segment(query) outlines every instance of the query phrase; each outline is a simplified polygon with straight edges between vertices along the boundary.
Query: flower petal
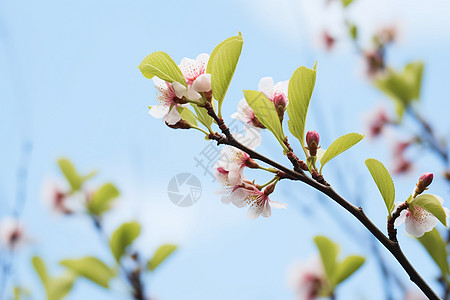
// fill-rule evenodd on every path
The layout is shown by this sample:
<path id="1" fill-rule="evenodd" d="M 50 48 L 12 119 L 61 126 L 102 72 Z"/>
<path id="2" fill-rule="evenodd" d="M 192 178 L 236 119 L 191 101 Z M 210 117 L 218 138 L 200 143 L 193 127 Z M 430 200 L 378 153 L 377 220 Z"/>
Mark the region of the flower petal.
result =
<path id="1" fill-rule="evenodd" d="M 258 90 L 264 93 L 270 99 L 273 93 L 274 82 L 272 77 L 264 77 L 260 79 L 258 86 Z"/>
<path id="2" fill-rule="evenodd" d="M 176 81 L 172 83 L 172 86 L 174 90 L 176 96 L 181 99 L 182 98 L 187 95 L 187 87 L 182 84 Z"/>
<path id="3" fill-rule="evenodd" d="M 270 206 L 278 209 L 285 209 L 287 208 L 287 204 L 275 201 L 270 201 Z"/>
<path id="4" fill-rule="evenodd" d="M 263 208 L 261 215 L 264 217 L 270 217 L 271 215 L 271 207 L 269 203 L 269 201 L 266 201 Z"/>
<path id="5" fill-rule="evenodd" d="M 426 212 L 427 216 L 422 218 L 418 221 L 412 214 L 408 217 L 406 218 L 405 225 L 406 232 L 416 237 L 422 237 L 425 232 L 429 232 L 430 231 L 436 226 L 438 222 L 437 218 L 430 214 Z M 420 208 L 415 208 L 416 210 Z"/>
<path id="6" fill-rule="evenodd" d="M 152 116 L 159 119 L 160 118 L 164 117 L 169 111 L 169 107 L 161 104 L 159 105 L 151 106 L 149 113 Z"/>
<path id="7" fill-rule="evenodd" d="M 247 213 L 248 218 L 252 219 L 256 219 L 260 216 L 263 211 L 263 206 L 258 205 L 254 204 L 255 205 L 250 206 Z"/>
<path id="8" fill-rule="evenodd" d="M 394 221 L 394 225 L 395 227 L 399 226 L 405 222 L 407 213 L 408 213 L 408 210 L 402 210 L 398 218 Z"/>
<path id="9" fill-rule="evenodd" d="M 195 79 L 192 85 L 193 89 L 198 92 L 207 92 L 211 91 L 211 74 L 201 74 L 200 76 Z"/>
<path id="10" fill-rule="evenodd" d="M 179 112 L 178 111 L 174 105 L 170 110 L 168 114 L 165 116 L 163 120 L 169 125 L 173 125 L 180 121 L 181 120 L 181 116 Z"/>

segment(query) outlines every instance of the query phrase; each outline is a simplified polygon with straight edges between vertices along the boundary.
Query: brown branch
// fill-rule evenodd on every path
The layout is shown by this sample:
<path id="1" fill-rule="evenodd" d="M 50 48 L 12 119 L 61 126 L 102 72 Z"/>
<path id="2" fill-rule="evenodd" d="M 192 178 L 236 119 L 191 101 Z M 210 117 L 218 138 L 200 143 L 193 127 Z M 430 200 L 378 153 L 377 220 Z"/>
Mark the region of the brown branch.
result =
<path id="1" fill-rule="evenodd" d="M 208 102 L 205 106 L 209 114 L 217 123 L 225 136 L 216 133 L 209 136 L 211 139 L 215 140 L 220 144 L 226 144 L 237 148 L 247 153 L 251 158 L 260 160 L 282 171 L 292 180 L 303 182 L 326 195 L 354 216 L 370 233 L 392 254 L 409 276 L 411 281 L 415 283 L 430 300 L 440 300 L 439 296 L 434 292 L 413 267 L 403 253 L 398 243 L 389 239 L 386 235 L 381 232 L 376 225 L 372 223 L 366 215 L 361 207 L 356 207 L 341 196 L 329 185 L 323 184 L 306 175 L 303 171 L 299 172 L 290 169 L 280 164 L 245 146 L 234 139 L 222 118 L 218 117 L 211 105 Z"/>
<path id="2" fill-rule="evenodd" d="M 394 227 L 395 220 L 399 217 L 402 211 L 408 208 L 408 202 L 406 201 L 400 205 L 392 215 L 389 219 L 387 224 L 387 228 L 389 239 L 394 242 L 398 242 L 396 237 L 397 231 Z"/>

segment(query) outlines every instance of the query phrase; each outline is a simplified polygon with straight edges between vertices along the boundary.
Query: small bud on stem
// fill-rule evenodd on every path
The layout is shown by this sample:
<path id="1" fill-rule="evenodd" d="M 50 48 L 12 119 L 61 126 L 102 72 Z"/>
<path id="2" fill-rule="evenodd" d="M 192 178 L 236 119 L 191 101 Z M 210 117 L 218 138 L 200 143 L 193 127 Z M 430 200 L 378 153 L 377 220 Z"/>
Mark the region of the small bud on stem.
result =
<path id="1" fill-rule="evenodd" d="M 433 177 L 433 173 L 426 172 L 420 176 L 418 183 L 416 184 L 415 195 L 414 193 L 414 198 L 418 195 L 419 195 L 424 191 L 428 189 L 427 187 L 432 183 Z"/>
<path id="2" fill-rule="evenodd" d="M 317 150 L 319 147 L 319 142 L 320 138 L 318 133 L 316 132 L 318 131 L 308 131 L 306 135 L 306 137 L 307 149 L 308 149 L 311 156 L 316 156 L 317 154 Z"/>

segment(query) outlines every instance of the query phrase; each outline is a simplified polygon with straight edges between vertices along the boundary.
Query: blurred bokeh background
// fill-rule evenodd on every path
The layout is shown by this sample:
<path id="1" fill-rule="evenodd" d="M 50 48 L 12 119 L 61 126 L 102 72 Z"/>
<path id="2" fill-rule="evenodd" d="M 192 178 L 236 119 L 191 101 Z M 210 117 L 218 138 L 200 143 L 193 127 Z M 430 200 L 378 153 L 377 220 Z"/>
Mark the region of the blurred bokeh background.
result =
<path id="1" fill-rule="evenodd" d="M 45 259 L 51 272 L 56 274 L 63 269 L 57 264 L 61 259 L 89 255 L 101 256 L 106 261 L 112 261 L 87 218 L 54 216 L 42 200 L 42 185 L 46 178 L 62 178 L 55 162 L 59 157 L 69 157 L 82 172 L 99 170 L 92 183 L 113 181 L 121 192 L 121 197 L 105 218 L 106 232 L 111 233 L 122 221 L 137 220 L 144 226 L 137 247 L 141 253 L 150 255 L 159 244 L 166 242 L 175 243 L 180 247 L 156 274 L 146 279 L 149 295 L 162 299 L 294 299 L 294 293 L 287 284 L 288 270 L 295 261 L 305 260 L 318 253 L 311 238 L 318 234 L 327 235 L 341 245 L 342 253 L 367 255 L 367 263 L 337 291 L 338 299 L 383 299 L 382 279 L 375 258 L 371 256 L 371 239 L 354 218 L 307 186 L 282 181 L 271 199 L 287 203 L 288 210 L 274 210 L 272 217 L 248 220 L 245 210 L 223 204 L 214 192 L 219 186 L 195 160 L 209 143 L 197 132 L 173 130 L 148 115 L 148 105 L 154 104 L 156 93 L 153 83 L 142 76 L 137 67 L 146 54 L 160 50 L 168 52 L 178 64 L 183 57 L 195 58 L 200 53 L 210 53 L 216 44 L 240 31 L 244 39 L 244 46 L 236 72 L 225 101 L 224 116 L 229 119 L 243 95 L 242 89 L 256 89 L 260 77 L 271 76 L 277 81 L 287 80 L 299 65 L 310 67 L 318 60 L 318 75 L 308 118 L 307 129 L 320 131 L 322 145 L 328 145 L 337 137 L 348 132 L 365 132 L 364 116 L 381 102 L 389 109 L 391 102 L 372 86 L 364 72 L 364 62 L 354 48 L 343 24 L 344 16 L 358 25 L 361 43 L 369 43 L 372 33 L 381 26 L 395 24 L 399 30 L 397 42 L 390 47 L 386 60 L 392 67 L 401 68 L 410 61 L 421 60 L 425 65 L 420 104 L 421 113 L 432 123 L 438 136 L 449 138 L 448 118 L 450 86 L 448 80 L 450 41 L 450 3 L 446 1 L 393 1 L 357 0 L 345 11 L 338 3 L 306 0 L 254 1 L 81 1 L 1 1 L 0 7 L 0 138 L 2 142 L 0 162 L 0 218 L 10 215 L 18 201 L 24 200 L 22 219 L 33 241 L 17 253 L 8 288 L 17 283 L 30 289 L 33 299 L 44 299 L 44 291 L 31 264 L 31 257 L 38 254 Z M 326 179 L 354 203 L 361 200 L 367 214 L 381 228 L 385 228 L 385 207 L 364 165 L 365 158 L 374 157 L 390 165 L 390 142 L 365 139 L 362 143 L 333 161 L 325 170 Z M 428 170 L 440 174 L 443 168 L 438 158 L 420 147 L 408 154 L 414 158 L 413 170 L 395 178 L 398 202 L 408 196 L 420 174 Z M 177 207 L 168 199 L 167 186 L 172 177 L 183 172 L 193 173 L 202 182 L 202 196 L 194 206 Z M 439 291 L 440 287 L 435 280 L 438 270 L 421 246 L 400 228 L 399 238 L 405 252 L 422 275 Z M 127 299 L 126 295 L 101 289 L 85 280 L 78 280 L 67 299 Z M 273 137 L 265 132 L 259 151 L 288 165 Z M 406 275 L 387 251 L 380 247 L 380 253 L 407 287 L 413 288 Z M 431 190 L 449 202 L 450 191 L 442 176 L 437 176 Z M 333 51 L 326 51 L 320 42 L 324 29 L 330 32 L 338 39 Z M 28 171 L 27 181 L 17 174 L 24 163 Z M 402 299 L 397 289 L 395 299 Z"/>

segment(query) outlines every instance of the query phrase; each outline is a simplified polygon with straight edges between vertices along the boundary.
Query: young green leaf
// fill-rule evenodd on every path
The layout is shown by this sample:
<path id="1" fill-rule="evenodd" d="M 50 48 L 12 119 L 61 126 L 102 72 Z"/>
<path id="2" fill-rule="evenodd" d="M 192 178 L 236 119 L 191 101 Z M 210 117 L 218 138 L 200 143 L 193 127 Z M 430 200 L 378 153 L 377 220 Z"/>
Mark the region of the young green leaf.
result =
<path id="1" fill-rule="evenodd" d="M 385 167 L 382 163 L 375 159 L 366 159 L 365 163 L 381 194 L 383 198 L 388 211 L 388 215 L 390 216 L 394 209 L 395 205 L 394 206 L 395 196 L 395 189 L 393 181 L 389 173 Z"/>
<path id="2" fill-rule="evenodd" d="M 285 137 L 279 117 L 275 107 L 273 103 L 268 99 L 264 93 L 256 91 L 250 90 L 244 90 L 244 96 L 249 106 L 251 107 L 259 121 L 270 131 L 271 131 L 286 151 L 287 151 L 287 147 L 284 145 L 284 141 Z"/>
<path id="3" fill-rule="evenodd" d="M 186 82 L 183 76 L 181 71 L 178 66 L 167 53 L 159 51 L 160 52 L 155 52 L 147 56 L 141 63 L 138 67 L 144 76 L 149 79 L 153 78 L 155 76 L 163 80 L 171 83 L 178 82 L 186 86 Z"/>
<path id="4" fill-rule="evenodd" d="M 94 257 L 85 257 L 77 259 L 67 259 L 60 262 L 60 264 L 68 268 L 78 275 L 86 278 L 103 287 L 108 288 L 110 280 L 115 277 L 116 273 L 98 259 Z"/>
<path id="5" fill-rule="evenodd" d="M 446 213 L 439 199 L 435 196 L 431 194 L 423 194 L 416 197 L 410 202 L 410 206 L 423 208 L 425 210 L 432 214 L 445 226 L 447 226 L 447 222 L 446 220 L 447 218 Z"/>
<path id="6" fill-rule="evenodd" d="M 419 241 L 424 247 L 437 265 L 441 271 L 443 278 L 447 278 L 447 274 L 449 274 L 450 270 L 447 258 L 446 244 L 439 233 L 438 230 L 434 228 L 432 231 L 426 233 L 421 237 L 418 238 Z"/>
<path id="7" fill-rule="evenodd" d="M 211 85 L 213 96 L 218 102 L 219 108 L 219 115 L 220 117 L 221 106 L 230 83 L 235 71 L 241 52 L 243 44 L 243 39 L 241 33 L 237 34 L 239 35 L 228 38 L 215 47 L 209 59 L 207 66 L 206 73 L 211 74 Z"/>
<path id="8" fill-rule="evenodd" d="M 337 271 L 337 258 L 339 251 L 339 246 L 324 236 L 317 236 L 313 239 L 316 245 L 319 250 L 321 259 L 324 267 L 325 272 L 329 282 L 332 283 L 334 278 Z"/>
<path id="9" fill-rule="evenodd" d="M 70 291 L 73 285 L 75 278 L 74 274 L 70 273 L 66 273 L 63 275 L 56 278 L 51 278 L 48 274 L 45 265 L 44 261 L 39 257 L 36 256 L 32 258 L 32 263 L 34 267 L 40 278 L 46 292 L 47 300 L 59 300 L 64 298 Z"/>
<path id="10" fill-rule="evenodd" d="M 399 119 L 401 119 L 405 109 L 414 99 L 419 99 L 420 95 L 421 84 L 423 69 L 423 63 L 419 61 L 420 62 L 414 62 L 406 65 L 403 71 L 388 70 L 386 74 L 378 77 L 375 81 L 375 86 L 381 91 L 394 100 L 394 101 Z"/>
<path id="11" fill-rule="evenodd" d="M 307 114 L 310 101 L 314 89 L 316 78 L 316 63 L 312 69 L 309 69 L 303 66 L 297 68 L 289 80 L 288 91 L 289 104 L 287 107 L 287 113 L 289 117 L 288 125 L 290 131 L 300 142 L 304 150 L 305 144 L 304 138 L 305 134 L 305 127 Z"/>
<path id="12" fill-rule="evenodd" d="M 351 4 L 354 0 L 340 0 L 342 1 L 342 5 L 345 7 L 346 7 Z"/>
<path id="13" fill-rule="evenodd" d="M 38 256 L 34 256 L 32 259 L 32 262 L 33 266 L 37 273 L 40 279 L 44 286 L 44 287 L 48 284 L 49 278 L 44 261 L 39 257 Z"/>
<path id="14" fill-rule="evenodd" d="M 420 98 L 420 94 L 422 78 L 424 64 L 420 61 L 410 63 L 406 65 L 403 74 L 404 78 L 406 82 L 409 86 L 411 90 L 411 96 L 412 100 L 418 99 Z"/>
<path id="15" fill-rule="evenodd" d="M 152 271 L 156 269 L 163 261 L 177 249 L 177 246 L 172 244 L 164 244 L 158 248 L 154 254 L 152 259 L 148 261 L 148 268 Z"/>
<path id="16" fill-rule="evenodd" d="M 338 265 L 337 269 L 336 274 L 333 281 L 334 285 L 337 285 L 346 279 L 356 271 L 363 265 L 365 261 L 365 257 L 355 255 L 351 255 L 346 258 L 343 262 Z"/>
<path id="17" fill-rule="evenodd" d="M 180 114 L 182 119 L 186 121 L 191 125 L 198 126 L 196 117 L 189 108 L 185 107 L 178 106 L 177 109 L 178 110 Z"/>
<path id="18" fill-rule="evenodd" d="M 140 233 L 141 227 L 139 223 L 135 221 L 132 222 L 124 223 L 119 228 L 114 231 L 110 240 L 110 248 L 115 259 L 118 263 L 121 258 L 125 253 L 128 246 L 132 244 L 134 240 L 138 237 Z"/>
<path id="19" fill-rule="evenodd" d="M 79 175 L 74 166 L 68 159 L 62 158 L 58 160 L 58 164 L 63 174 L 69 183 L 71 187 L 72 191 L 79 191 L 83 183 L 82 177 Z"/>
<path id="20" fill-rule="evenodd" d="M 353 40 L 356 40 L 358 37 L 358 29 L 356 25 L 354 24 L 349 24 L 349 28 L 348 28 L 350 35 Z"/>
<path id="21" fill-rule="evenodd" d="M 110 209 L 112 201 L 119 196 L 119 192 L 117 188 L 111 183 L 106 183 L 99 188 L 93 195 L 91 200 L 89 202 L 87 207 L 90 213 L 96 215 L 100 215 Z"/>
<path id="22" fill-rule="evenodd" d="M 213 118 L 210 116 L 208 115 L 207 110 L 195 104 L 191 104 L 194 109 L 196 113 L 198 121 L 208 129 L 211 129 L 212 121 L 213 123 Z"/>
<path id="23" fill-rule="evenodd" d="M 335 157 L 347 150 L 356 144 L 363 139 L 364 135 L 363 135 L 356 133 L 350 133 L 340 137 L 337 139 L 331 144 L 323 155 L 320 161 L 321 165 L 320 171 L 320 174 L 325 164 Z"/>

